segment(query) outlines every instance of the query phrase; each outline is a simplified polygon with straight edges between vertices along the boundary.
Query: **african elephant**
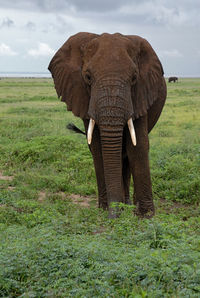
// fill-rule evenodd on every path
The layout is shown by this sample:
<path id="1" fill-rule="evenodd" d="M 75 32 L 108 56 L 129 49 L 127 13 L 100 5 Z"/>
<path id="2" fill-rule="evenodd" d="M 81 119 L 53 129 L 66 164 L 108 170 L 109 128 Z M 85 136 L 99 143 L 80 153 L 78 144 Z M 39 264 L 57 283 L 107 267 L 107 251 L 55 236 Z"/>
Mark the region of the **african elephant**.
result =
<path id="1" fill-rule="evenodd" d="M 178 83 L 178 77 L 169 77 L 168 80 L 169 84 L 170 82 L 174 82 L 175 84 L 176 80 Z"/>
<path id="2" fill-rule="evenodd" d="M 99 207 L 108 209 L 110 218 L 117 217 L 120 211 L 113 207 L 113 202 L 130 204 L 129 192 L 130 178 L 132 174 L 134 183 L 134 202 L 137 207 L 137 215 L 149 217 L 154 215 L 154 210 L 148 153 L 149 149 L 149 143 L 148 134 L 157 122 L 164 105 L 166 97 L 166 84 L 164 79 L 162 66 L 156 54 L 149 43 L 141 37 L 132 35 L 110 34 L 105 33 L 101 35 L 89 33 L 78 33 L 68 39 L 52 58 L 48 68 L 52 74 L 58 97 L 67 104 L 68 110 L 83 120 L 90 150 L 93 158 L 97 181 Z"/>

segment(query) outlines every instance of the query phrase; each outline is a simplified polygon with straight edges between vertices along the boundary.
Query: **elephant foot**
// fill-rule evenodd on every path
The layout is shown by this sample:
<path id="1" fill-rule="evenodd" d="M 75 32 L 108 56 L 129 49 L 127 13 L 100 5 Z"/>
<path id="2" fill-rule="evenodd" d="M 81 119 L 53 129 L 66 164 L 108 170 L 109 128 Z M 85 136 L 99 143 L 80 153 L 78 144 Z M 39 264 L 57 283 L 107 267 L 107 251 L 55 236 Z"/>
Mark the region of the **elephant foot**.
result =
<path id="1" fill-rule="evenodd" d="M 136 194 L 134 193 L 133 197 L 133 201 L 134 205 L 136 205 L 137 207 L 138 201 L 136 197 Z"/>
<path id="2" fill-rule="evenodd" d="M 105 204 L 103 203 L 101 204 L 99 204 L 99 208 L 101 208 L 105 211 L 106 210 L 108 210 L 108 206 L 106 202 Z"/>
<path id="3" fill-rule="evenodd" d="M 125 204 L 130 205 L 132 205 L 132 201 L 131 201 L 129 196 L 126 197 L 125 195 Z"/>
<path id="4" fill-rule="evenodd" d="M 104 210 L 108 210 L 108 205 L 107 200 L 103 199 L 100 199 L 99 197 L 99 203 L 98 207 L 103 209 Z"/>
<path id="5" fill-rule="evenodd" d="M 119 217 L 120 215 L 120 209 L 117 207 L 113 207 L 115 208 L 109 208 L 108 213 L 108 218 L 110 219 L 114 219 Z"/>
<path id="6" fill-rule="evenodd" d="M 139 206 L 141 205 L 137 203 L 136 206 L 135 214 L 139 217 L 142 218 L 150 219 L 151 218 L 155 215 L 155 209 L 153 204 L 151 204 L 151 206 L 145 208 L 144 206 Z"/>
<path id="7" fill-rule="evenodd" d="M 136 215 L 141 218 L 147 219 L 151 219 L 155 214 L 155 211 L 151 210 L 149 211 L 148 211 L 144 213 L 145 212 L 136 211 Z"/>
<path id="8" fill-rule="evenodd" d="M 99 192 L 98 197 L 98 207 L 103 209 L 104 210 L 108 210 L 108 206 L 107 197 L 106 190 Z"/>

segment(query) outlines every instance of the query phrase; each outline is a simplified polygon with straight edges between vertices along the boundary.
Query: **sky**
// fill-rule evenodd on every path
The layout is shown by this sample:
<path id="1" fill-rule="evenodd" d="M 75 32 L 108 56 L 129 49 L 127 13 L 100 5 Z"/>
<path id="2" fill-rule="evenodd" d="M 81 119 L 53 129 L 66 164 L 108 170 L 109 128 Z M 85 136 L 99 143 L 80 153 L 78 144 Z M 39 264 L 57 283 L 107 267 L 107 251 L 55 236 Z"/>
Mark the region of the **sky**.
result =
<path id="1" fill-rule="evenodd" d="M 140 35 L 149 41 L 159 57 L 164 68 L 165 76 L 195 76 L 200 77 L 200 0 L 79 0 L 0 0 L 0 72 L 48 72 L 47 68 L 50 61 L 54 54 L 70 36 L 80 32 L 90 32 L 100 34 L 105 32 L 112 33 L 118 32 L 124 34 Z"/>

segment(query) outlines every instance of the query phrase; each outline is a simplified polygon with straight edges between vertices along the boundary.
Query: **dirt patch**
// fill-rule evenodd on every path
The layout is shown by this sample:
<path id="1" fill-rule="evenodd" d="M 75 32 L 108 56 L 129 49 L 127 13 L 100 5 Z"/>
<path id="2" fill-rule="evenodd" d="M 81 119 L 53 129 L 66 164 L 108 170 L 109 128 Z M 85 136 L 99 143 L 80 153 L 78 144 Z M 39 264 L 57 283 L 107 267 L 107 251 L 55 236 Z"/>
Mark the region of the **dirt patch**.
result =
<path id="1" fill-rule="evenodd" d="M 42 191 L 40 193 L 39 191 L 38 201 L 43 202 L 44 201 L 46 196 L 46 192 Z"/>
<path id="2" fill-rule="evenodd" d="M 89 208 L 90 206 L 91 201 L 95 200 L 94 199 L 94 197 L 88 196 L 82 196 L 78 194 L 70 194 L 62 192 L 58 192 L 60 193 L 56 193 L 64 200 L 70 199 L 74 205 L 75 204 L 76 204 L 86 208 Z"/>
<path id="3" fill-rule="evenodd" d="M 88 208 L 90 207 L 90 204 L 93 200 L 94 202 L 94 197 L 88 196 L 83 196 L 76 194 L 71 194 L 65 193 L 61 191 L 55 194 L 63 200 L 65 200 L 70 199 L 74 205 L 75 204 L 76 204 L 83 207 Z M 38 195 L 38 201 L 43 202 L 47 196 L 46 192 L 44 191 L 40 191 Z"/>
<path id="4" fill-rule="evenodd" d="M 68 197 L 71 199 L 74 204 L 77 204 L 83 207 L 88 208 L 90 207 L 91 197 L 86 196 L 82 196 L 75 194 L 70 194 Z"/>
<path id="5" fill-rule="evenodd" d="M 200 213 L 200 209 L 199 209 L 198 205 L 195 205 L 183 204 L 179 202 L 170 201 L 166 200 L 168 199 L 160 198 L 156 203 L 157 214 L 161 212 L 163 212 L 167 214 L 176 214 L 179 216 L 181 216 L 183 221 L 187 221 L 189 218 L 194 217 L 199 217 Z"/>
<path id="6" fill-rule="evenodd" d="M 158 202 L 158 206 L 162 208 L 167 212 L 173 213 L 175 209 L 176 210 L 181 209 L 186 209 L 191 207 L 189 204 L 189 206 L 182 204 L 179 202 L 170 201 L 163 198 L 160 198 Z"/>
<path id="7" fill-rule="evenodd" d="M 15 187 L 9 186 L 8 185 L 7 189 L 12 191 L 15 190 Z"/>
<path id="8" fill-rule="evenodd" d="M 65 198 L 69 196 L 65 193 L 61 191 L 61 192 L 56 193 L 64 200 L 67 199 Z"/>
<path id="9" fill-rule="evenodd" d="M 100 234 L 105 232 L 106 230 L 106 228 L 104 227 L 100 227 L 99 229 L 92 232 L 92 235 Z"/>
<path id="10" fill-rule="evenodd" d="M 2 172 L 0 172 L 0 180 L 8 181 L 12 181 L 14 177 L 15 176 L 4 176 Z"/>

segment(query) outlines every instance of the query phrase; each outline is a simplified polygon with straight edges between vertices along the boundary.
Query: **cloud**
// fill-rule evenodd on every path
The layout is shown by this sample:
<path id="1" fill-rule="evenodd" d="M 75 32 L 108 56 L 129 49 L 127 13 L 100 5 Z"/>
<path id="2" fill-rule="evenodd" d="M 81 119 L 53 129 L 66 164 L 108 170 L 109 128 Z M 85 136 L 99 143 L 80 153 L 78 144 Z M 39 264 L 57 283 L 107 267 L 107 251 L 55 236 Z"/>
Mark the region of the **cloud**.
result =
<path id="1" fill-rule="evenodd" d="M 28 52 L 28 55 L 35 57 L 41 56 L 45 57 L 47 56 L 51 56 L 56 52 L 52 49 L 51 49 L 49 45 L 45 43 L 40 42 L 38 45 L 38 47 L 34 49 L 30 49 Z"/>
<path id="2" fill-rule="evenodd" d="M 15 56 L 18 54 L 10 48 L 11 47 L 5 44 L 6 43 L 1 43 L 0 46 L 0 56 Z"/>
<path id="3" fill-rule="evenodd" d="M 10 0 L 0 0 L 0 7 L 5 8 L 11 8 L 23 10 L 42 11 L 46 12 L 50 12 L 50 11 L 55 13 L 64 11 L 66 12 L 73 8 L 77 11 L 91 11 L 104 12 L 114 10 L 119 7 L 123 4 L 128 3 L 132 3 L 132 0 L 103 0 L 99 1 L 89 0 L 51 0 L 53 1 L 45 0 L 41 1 L 37 0 L 20 0 L 16 1 Z"/>
<path id="4" fill-rule="evenodd" d="M 0 29 L 4 28 L 7 27 L 5 28 L 9 28 L 13 26 L 14 26 L 14 21 L 7 17 L 8 18 L 4 18 L 0 25 Z"/>
<path id="5" fill-rule="evenodd" d="M 172 25 L 180 26 L 189 22 L 189 17 L 186 11 L 183 11 L 180 7 L 179 9 L 175 7 L 166 7 L 161 5 L 161 6 L 156 7 L 154 13 L 152 12 L 153 17 L 155 21 L 155 23 L 159 24 L 168 25 Z"/>
<path id="6" fill-rule="evenodd" d="M 34 23 L 30 21 L 29 20 L 25 26 L 25 28 L 31 31 L 35 31 L 36 30 L 36 26 L 35 23 Z"/>
<path id="7" fill-rule="evenodd" d="M 139 17 L 141 19 L 141 23 L 145 23 L 154 25 L 155 26 L 160 25 L 165 26 L 167 25 L 172 26 L 177 25 L 175 26 L 180 26 L 189 23 L 191 18 L 193 14 L 190 9 L 190 13 L 188 13 L 188 11 L 183 8 L 179 6 L 170 6 L 166 1 L 166 3 L 156 0 L 152 0 L 144 2 L 139 1 L 138 3 L 129 4 L 121 6 L 119 10 L 120 13 L 125 15 L 128 16 L 132 16 L 133 23 L 135 19 L 136 23 Z"/>
<path id="8" fill-rule="evenodd" d="M 134 34 L 142 36 L 148 40 L 161 58 L 165 72 L 170 74 L 175 72 L 200 75 L 199 71 L 200 67 L 200 55 L 199 51 L 200 47 L 200 20 L 199 16 L 200 6 L 200 0 L 147 0 L 102 0 L 100 1 L 88 0 L 19 0 L 15 1 L 11 0 L 0 0 L 0 44 L 8 45 L 12 48 L 1 49 L 7 56 L 9 52 L 17 54 L 16 59 L 12 59 L 8 56 L 1 60 L 1 68 L 20 71 L 26 69 L 31 71 L 31 69 L 45 71 L 49 61 L 54 53 L 53 49 L 57 49 L 72 35 L 80 31 L 91 32 L 100 34 L 104 32 L 112 33 L 117 32 L 124 34 Z M 38 59 L 30 59 L 30 57 L 38 57 Z M 10 49 L 16 49 L 16 53 Z M 25 64 L 23 59 L 27 59 Z"/>
<path id="9" fill-rule="evenodd" d="M 165 50 L 160 53 L 160 57 L 164 57 L 175 58 L 182 58 L 183 56 L 183 54 L 181 52 L 176 49 L 171 49 L 173 50 Z"/>
<path id="10" fill-rule="evenodd" d="M 77 11 L 97 12 L 101 13 L 104 12 L 115 11 L 121 7 L 122 5 L 127 4 L 127 5 L 132 3 L 132 1 L 130 0 L 103 0 L 99 1 L 89 0 L 81 1 L 83 0 L 76 0 L 70 1 L 68 0 L 67 2 L 69 6 L 70 2 L 71 2 L 72 7 Z"/>
<path id="11" fill-rule="evenodd" d="M 99 21 L 104 23 L 107 22 L 107 28 L 115 21 L 115 27 L 126 24 L 128 26 L 132 26 L 136 24 L 158 26 L 166 27 L 168 26 L 172 27 L 177 26 L 181 27 L 184 26 L 195 27 L 200 24 L 199 12 L 200 6 L 200 0 L 192 0 L 192 4 L 186 0 L 148 0 L 108 0 L 95 1 L 93 0 L 45 0 L 41 1 L 37 0 L 20 0 L 16 1 L 10 0 L 0 0 L 0 8 L 11 9 L 16 13 L 18 12 L 35 15 L 39 13 L 51 20 L 52 15 L 69 19 L 73 17 L 80 20 L 92 20 L 95 24 Z M 39 27 L 38 22 L 36 27 Z M 42 19 L 38 21 L 41 23 Z"/>

